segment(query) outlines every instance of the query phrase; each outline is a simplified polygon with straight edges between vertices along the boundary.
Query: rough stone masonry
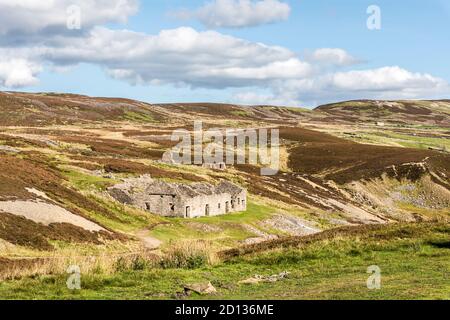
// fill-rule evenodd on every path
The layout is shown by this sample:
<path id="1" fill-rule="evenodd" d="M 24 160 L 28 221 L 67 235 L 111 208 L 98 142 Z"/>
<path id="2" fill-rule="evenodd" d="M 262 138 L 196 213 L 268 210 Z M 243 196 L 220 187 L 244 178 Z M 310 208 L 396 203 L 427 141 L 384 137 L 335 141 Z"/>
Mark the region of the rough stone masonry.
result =
<path id="1" fill-rule="evenodd" d="M 108 193 L 118 201 L 122 203 L 134 206 L 152 213 L 167 217 L 176 217 L 191 218 L 222 215 L 233 212 L 238 212 L 245 211 L 247 207 L 247 190 L 227 181 L 222 181 L 216 186 L 206 183 L 195 183 L 191 184 L 171 183 L 153 179 L 148 175 L 137 178 L 127 179 L 122 183 L 114 186 L 108 189 Z"/>

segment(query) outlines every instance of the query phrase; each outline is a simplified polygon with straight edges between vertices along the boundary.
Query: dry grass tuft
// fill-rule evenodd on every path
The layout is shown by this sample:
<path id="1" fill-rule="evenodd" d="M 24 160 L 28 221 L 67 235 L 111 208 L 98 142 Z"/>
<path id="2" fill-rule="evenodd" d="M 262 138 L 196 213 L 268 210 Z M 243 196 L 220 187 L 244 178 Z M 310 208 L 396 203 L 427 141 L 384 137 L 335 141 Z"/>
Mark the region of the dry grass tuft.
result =
<path id="1" fill-rule="evenodd" d="M 77 256 L 75 252 L 71 255 L 62 256 L 58 255 L 43 258 L 23 259 L 10 259 L 0 258 L 0 281 L 8 280 L 47 275 L 56 275 L 65 274 L 70 266 L 76 266 L 80 268 L 81 274 L 103 274 L 108 275 L 129 270 L 143 270 L 148 267 L 156 266 L 159 260 L 158 256 L 148 252 L 115 255 L 107 254 L 103 254 L 92 256 Z"/>
<path id="2" fill-rule="evenodd" d="M 161 260 L 160 265 L 163 268 L 180 268 L 195 269 L 207 264 L 213 265 L 217 263 L 218 259 L 213 249 L 210 241 L 200 240 L 193 240 L 191 241 L 178 241 L 174 243 L 165 251 L 165 254 Z"/>

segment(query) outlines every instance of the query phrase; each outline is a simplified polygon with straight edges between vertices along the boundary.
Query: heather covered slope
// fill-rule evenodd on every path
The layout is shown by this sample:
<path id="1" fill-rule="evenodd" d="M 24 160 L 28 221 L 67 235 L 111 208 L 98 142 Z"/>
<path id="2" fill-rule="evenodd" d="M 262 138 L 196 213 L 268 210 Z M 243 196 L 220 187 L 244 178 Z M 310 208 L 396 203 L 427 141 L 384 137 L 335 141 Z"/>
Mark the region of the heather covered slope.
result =
<path id="1" fill-rule="evenodd" d="M 386 123 L 442 126 L 446 127 L 450 126 L 450 100 L 422 101 L 379 101 L 365 100 L 349 101 L 320 106 L 313 110 L 298 108 L 291 108 L 272 106 L 244 106 L 231 104 L 203 103 L 152 104 L 128 99 L 92 97 L 70 94 L 0 92 L 0 125 L 12 126 L 17 125 L 23 125 L 44 126 L 54 124 L 70 124 L 112 121 L 128 121 L 140 123 L 165 123 L 175 118 L 189 120 L 199 117 L 213 118 L 221 120 L 262 121 L 285 123 L 309 122 L 338 123 L 373 123 L 377 121 Z"/>
<path id="2" fill-rule="evenodd" d="M 140 269 L 142 260 L 164 259 L 179 254 L 179 246 L 186 244 L 200 245 L 201 251 L 215 252 L 292 237 L 305 236 L 347 225 L 357 225 L 433 221 L 448 223 L 450 203 L 450 156 L 446 149 L 448 128 L 429 123 L 422 127 L 412 124 L 386 123 L 385 127 L 375 125 L 377 118 L 360 116 L 361 123 L 335 121 L 322 111 L 265 106 L 247 107 L 223 104 L 149 104 L 129 100 L 55 94 L 0 93 L 0 278 L 57 272 L 65 272 L 64 266 L 74 259 L 90 272 L 98 265 L 112 273 L 121 268 L 120 262 Z M 171 138 L 173 130 L 181 128 L 193 132 L 193 120 L 203 120 L 205 128 L 279 128 L 281 141 L 281 170 L 276 176 L 261 176 L 259 166 L 236 165 L 220 172 L 197 166 L 177 166 L 159 162 L 163 153 L 175 145 Z M 242 213 L 193 220 L 167 219 L 118 203 L 107 194 L 106 189 L 126 178 L 145 174 L 167 181 L 188 183 L 205 182 L 216 184 L 225 179 L 247 188 L 249 192 L 248 210 Z"/>
<path id="3" fill-rule="evenodd" d="M 331 180 L 341 184 L 362 180 L 368 180 L 380 177 L 385 174 L 395 178 L 415 180 L 428 170 L 436 173 L 436 179 L 441 182 L 444 186 L 449 187 L 447 182 L 450 175 L 450 154 L 431 150 L 423 150 L 411 148 L 389 147 L 357 143 L 303 128 L 289 128 L 283 127 L 279 136 L 294 143 L 290 150 L 289 166 L 293 171 L 323 176 L 327 180 Z"/>
<path id="4" fill-rule="evenodd" d="M 349 101 L 320 106 L 314 110 L 327 115 L 328 120 L 341 121 L 347 122 L 351 121 L 362 122 L 370 122 L 377 121 L 389 123 L 406 124 L 429 125 L 450 126 L 450 100 L 442 100 L 428 101 L 422 100 L 412 101 L 383 101 L 361 100 Z"/>
<path id="5" fill-rule="evenodd" d="M 160 115 L 153 112 L 147 104 L 124 99 L 96 98 L 90 98 L 85 96 L 64 94 L 50 94 L 46 93 L 38 94 L 12 93 L 0 92 L 0 125 L 7 126 L 21 125 L 40 126 L 44 126 L 56 124 L 91 123 L 91 122 L 117 120 L 131 120 L 147 122 L 159 121 Z"/>
<path id="6" fill-rule="evenodd" d="M 38 93 L 34 94 L 10 92 L 0 92 L 0 125 L 7 126 L 42 126 L 68 124 L 82 124 L 98 122 L 127 121 L 138 123 L 158 123 L 175 122 L 176 118 L 188 120 L 193 119 L 199 116 L 208 117 L 224 120 L 238 119 L 243 120 L 294 120 L 303 118 L 311 111 L 304 109 L 275 107 L 269 106 L 258 106 L 250 107 L 226 104 L 198 103 L 174 104 L 150 104 L 128 99 L 110 98 L 96 98 L 79 95 L 65 94 Z"/>

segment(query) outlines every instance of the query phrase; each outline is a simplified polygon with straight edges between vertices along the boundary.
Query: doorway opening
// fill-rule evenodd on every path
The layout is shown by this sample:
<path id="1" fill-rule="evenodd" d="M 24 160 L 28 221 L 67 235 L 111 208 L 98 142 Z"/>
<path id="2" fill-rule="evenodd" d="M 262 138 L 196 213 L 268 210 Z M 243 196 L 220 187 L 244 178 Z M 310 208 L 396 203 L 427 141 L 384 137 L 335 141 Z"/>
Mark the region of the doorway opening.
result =
<path id="1" fill-rule="evenodd" d="M 186 206 L 185 213 L 185 218 L 190 218 L 191 212 L 191 208 L 190 206 Z"/>

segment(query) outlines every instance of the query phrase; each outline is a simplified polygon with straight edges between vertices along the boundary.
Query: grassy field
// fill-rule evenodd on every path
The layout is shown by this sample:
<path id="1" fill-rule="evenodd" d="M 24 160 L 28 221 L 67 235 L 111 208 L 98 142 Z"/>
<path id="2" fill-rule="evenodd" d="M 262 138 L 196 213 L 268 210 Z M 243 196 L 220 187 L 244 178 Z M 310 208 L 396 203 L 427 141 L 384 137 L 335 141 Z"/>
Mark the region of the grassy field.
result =
<path id="1" fill-rule="evenodd" d="M 125 114 L 124 118 L 127 120 L 134 122 L 145 122 L 143 123 L 150 122 L 155 122 L 155 121 L 151 115 L 147 114 L 129 111 L 127 112 L 125 112 Z"/>
<path id="2" fill-rule="evenodd" d="M 206 263 L 195 264 L 190 268 L 170 268 L 140 263 L 111 275 L 104 274 L 101 270 L 87 275 L 81 274 L 81 291 L 72 291 L 66 288 L 67 275 L 43 276 L 0 283 L 0 298 L 5 299 L 171 299 L 176 297 L 176 293 L 183 291 L 183 285 L 210 282 L 217 288 L 218 294 L 207 296 L 191 295 L 186 299 L 450 299 L 450 227 L 445 224 L 427 224 L 392 225 L 381 228 L 367 229 L 337 233 L 306 244 L 299 240 L 298 245 L 281 248 L 276 248 L 269 251 L 260 251 L 255 246 L 255 252 L 211 265 Z M 280 273 L 285 271 L 290 272 L 288 278 L 276 282 L 247 285 L 237 283 L 256 274 L 266 276 Z M 366 283 L 368 278 L 367 267 L 377 265 L 381 270 L 381 290 L 368 290 Z"/>
<path id="3" fill-rule="evenodd" d="M 388 142 L 407 148 L 411 148 L 424 149 L 432 148 L 450 150 L 450 139 L 441 137 L 424 137 L 405 134 L 401 134 L 385 130 L 378 132 L 370 132 L 366 134 L 362 134 L 361 137 L 362 140 L 369 143 L 381 144 L 385 144 Z"/>
<path id="4" fill-rule="evenodd" d="M 400 132 L 396 131 L 399 128 L 389 128 L 379 127 L 375 128 L 367 127 L 360 127 L 355 130 L 351 127 L 347 127 L 336 129 L 335 127 L 331 129 L 325 127 L 323 131 L 344 139 L 359 143 L 386 146 L 390 146 L 407 148 L 422 149 L 426 150 L 430 148 L 446 151 L 450 150 L 450 140 L 446 134 L 448 129 L 436 127 L 420 127 L 412 126 Z"/>
<path id="5" fill-rule="evenodd" d="M 215 217 L 203 217 L 195 220 L 196 223 L 214 227 L 222 231 L 207 233 L 201 230 L 196 232 L 189 227 L 192 221 L 184 219 L 169 219 L 170 223 L 160 225 L 153 229 L 151 233 L 153 236 L 166 242 L 182 238 L 183 239 L 212 239 L 216 240 L 229 238 L 243 240 L 253 235 L 240 226 L 247 224 L 255 224 L 271 217 L 277 210 L 267 206 L 261 205 L 251 201 L 248 205 L 247 211 L 242 213 L 237 213 Z"/>

